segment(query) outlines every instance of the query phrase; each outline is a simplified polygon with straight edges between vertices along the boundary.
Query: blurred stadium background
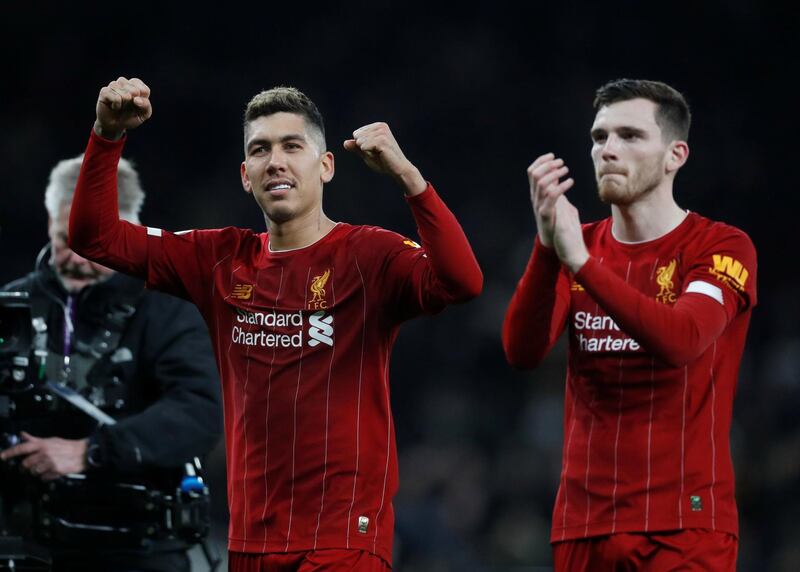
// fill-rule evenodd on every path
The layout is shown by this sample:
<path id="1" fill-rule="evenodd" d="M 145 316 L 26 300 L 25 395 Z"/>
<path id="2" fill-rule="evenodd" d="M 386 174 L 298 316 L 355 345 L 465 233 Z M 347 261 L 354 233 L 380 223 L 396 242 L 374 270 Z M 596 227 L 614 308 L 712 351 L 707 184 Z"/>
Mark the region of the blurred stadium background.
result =
<path id="1" fill-rule="evenodd" d="M 389 122 L 407 155 L 437 187 L 469 235 L 486 277 L 484 294 L 472 303 L 405 326 L 393 355 L 392 395 L 400 454 L 401 490 L 395 501 L 397 518 L 396 569 L 407 572 L 547 570 L 550 564 L 549 522 L 560 466 L 565 349 L 563 345 L 535 372 L 515 372 L 504 363 L 499 332 L 505 308 L 532 246 L 534 230 L 524 169 L 535 156 L 552 149 L 566 159 L 578 184 L 570 194 L 586 221 L 607 216 L 595 193 L 589 153 L 593 90 L 607 80 L 623 76 L 665 80 L 687 94 L 694 113 L 689 164 L 676 179 L 680 205 L 740 227 L 751 235 L 759 252 L 759 297 L 742 366 L 732 434 L 741 522 L 740 571 L 800 570 L 800 297 L 796 242 L 797 97 L 789 82 L 797 67 L 797 8 L 745 0 L 693 3 L 558 3 L 512 8 L 501 3 L 447 8 L 407 2 L 327 3 L 132 4 L 4 2 L 0 21 L 1 79 L 0 105 L 0 281 L 5 282 L 30 271 L 47 234 L 43 195 L 47 176 L 55 161 L 82 153 L 93 119 L 98 88 L 120 75 L 141 77 L 153 88 L 154 118 L 130 138 L 125 154 L 137 163 L 148 196 L 142 218 L 146 224 L 174 229 L 236 225 L 264 229 L 262 214 L 240 187 L 238 170 L 242 155 L 241 112 L 250 95 L 276 84 L 295 85 L 311 95 L 325 115 L 329 147 L 337 153 L 337 176 L 326 189 L 326 210 L 333 219 L 380 225 L 415 236 L 412 219 L 397 189 L 340 149 L 351 130 L 378 119 Z M 220 446 L 207 464 L 215 501 L 215 536 L 225 538 L 224 452 Z"/>

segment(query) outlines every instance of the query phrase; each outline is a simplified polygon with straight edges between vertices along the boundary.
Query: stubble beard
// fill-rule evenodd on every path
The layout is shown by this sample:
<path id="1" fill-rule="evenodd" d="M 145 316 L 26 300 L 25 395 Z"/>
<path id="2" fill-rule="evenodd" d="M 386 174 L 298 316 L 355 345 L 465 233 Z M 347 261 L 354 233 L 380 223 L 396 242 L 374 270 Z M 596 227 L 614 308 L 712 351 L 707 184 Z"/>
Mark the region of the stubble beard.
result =
<path id="1" fill-rule="evenodd" d="M 655 161 L 651 164 L 643 165 L 641 169 L 632 175 L 628 170 L 622 182 L 616 177 L 597 177 L 598 196 L 602 202 L 612 205 L 625 206 L 632 204 L 658 187 L 663 177 L 659 163 Z"/>

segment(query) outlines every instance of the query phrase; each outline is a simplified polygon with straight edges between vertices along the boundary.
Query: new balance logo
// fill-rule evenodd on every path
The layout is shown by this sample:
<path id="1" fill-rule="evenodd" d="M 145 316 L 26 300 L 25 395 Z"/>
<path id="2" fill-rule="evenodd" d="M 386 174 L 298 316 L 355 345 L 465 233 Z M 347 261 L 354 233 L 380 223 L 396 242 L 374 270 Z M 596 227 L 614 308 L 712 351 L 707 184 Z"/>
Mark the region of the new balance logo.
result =
<path id="1" fill-rule="evenodd" d="M 235 299 L 245 300 L 249 300 L 251 298 L 254 287 L 250 284 L 236 284 L 232 290 L 231 297 Z"/>
<path id="2" fill-rule="evenodd" d="M 309 329 L 308 333 L 309 337 L 308 345 L 314 347 L 322 343 L 332 347 L 333 341 L 332 336 L 334 332 L 333 325 L 333 315 L 326 316 L 324 311 L 319 311 L 309 315 Z"/>

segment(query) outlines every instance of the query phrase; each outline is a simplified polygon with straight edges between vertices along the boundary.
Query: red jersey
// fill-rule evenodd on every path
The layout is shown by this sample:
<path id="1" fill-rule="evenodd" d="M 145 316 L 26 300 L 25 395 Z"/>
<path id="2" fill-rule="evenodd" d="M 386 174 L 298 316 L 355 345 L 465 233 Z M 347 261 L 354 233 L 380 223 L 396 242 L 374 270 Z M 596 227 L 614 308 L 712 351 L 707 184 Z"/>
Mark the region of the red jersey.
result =
<path id="1" fill-rule="evenodd" d="M 409 200 L 424 246 L 381 228 L 340 223 L 314 244 L 294 250 L 270 251 L 267 234 L 236 228 L 171 233 L 116 220 L 116 167 L 123 144 L 107 142 L 93 134 L 87 150 L 72 209 L 70 238 L 73 249 L 117 269 L 145 277 L 149 286 L 196 302 L 210 329 L 223 387 L 230 520 L 229 545 L 231 551 L 267 553 L 333 548 L 364 549 L 390 561 L 394 519 L 392 501 L 398 486 L 397 458 L 389 395 L 388 363 L 400 323 L 418 314 L 439 312 L 447 303 L 465 301 L 479 293 L 483 278 L 462 229 L 432 188 Z"/>
<path id="2" fill-rule="evenodd" d="M 553 516 L 551 542 L 622 532 L 641 532 L 699 528 L 739 534 L 729 436 L 737 376 L 752 307 L 756 304 L 756 254 L 750 239 L 740 230 L 690 213 L 678 227 L 661 238 L 641 243 L 623 243 L 612 237 L 612 219 L 583 226 L 590 259 L 574 277 L 562 267 L 554 251 L 537 244 L 509 307 L 504 326 L 504 348 L 512 365 L 535 367 L 567 326 L 570 335 L 566 390 L 562 471 Z"/>

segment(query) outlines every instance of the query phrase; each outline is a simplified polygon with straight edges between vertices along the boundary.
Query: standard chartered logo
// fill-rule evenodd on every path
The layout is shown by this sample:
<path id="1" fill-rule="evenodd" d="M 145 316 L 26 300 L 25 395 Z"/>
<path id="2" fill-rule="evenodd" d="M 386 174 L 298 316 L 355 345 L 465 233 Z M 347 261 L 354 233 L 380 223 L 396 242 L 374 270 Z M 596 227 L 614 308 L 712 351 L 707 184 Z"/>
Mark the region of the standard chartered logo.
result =
<path id="1" fill-rule="evenodd" d="M 315 347 L 321 344 L 333 347 L 333 316 L 320 311 L 304 316 L 303 311 L 289 312 L 272 311 L 268 312 L 251 312 L 237 308 L 235 320 L 238 325 L 234 325 L 231 331 L 231 338 L 233 343 L 241 345 L 277 348 L 301 348 L 303 344 L 303 339 L 307 334 L 309 346 Z"/>
<path id="2" fill-rule="evenodd" d="M 309 329 L 308 334 L 310 338 L 308 342 L 309 346 L 314 347 L 322 343 L 332 347 L 333 341 L 332 335 L 334 331 L 333 326 L 333 315 L 326 316 L 325 311 L 319 311 L 309 315 Z"/>
<path id="3" fill-rule="evenodd" d="M 638 351 L 641 347 L 639 343 L 625 334 L 611 317 L 604 315 L 598 315 L 583 311 L 579 311 L 574 314 L 573 327 L 578 345 L 581 351 L 590 352 L 609 352 Z"/>

